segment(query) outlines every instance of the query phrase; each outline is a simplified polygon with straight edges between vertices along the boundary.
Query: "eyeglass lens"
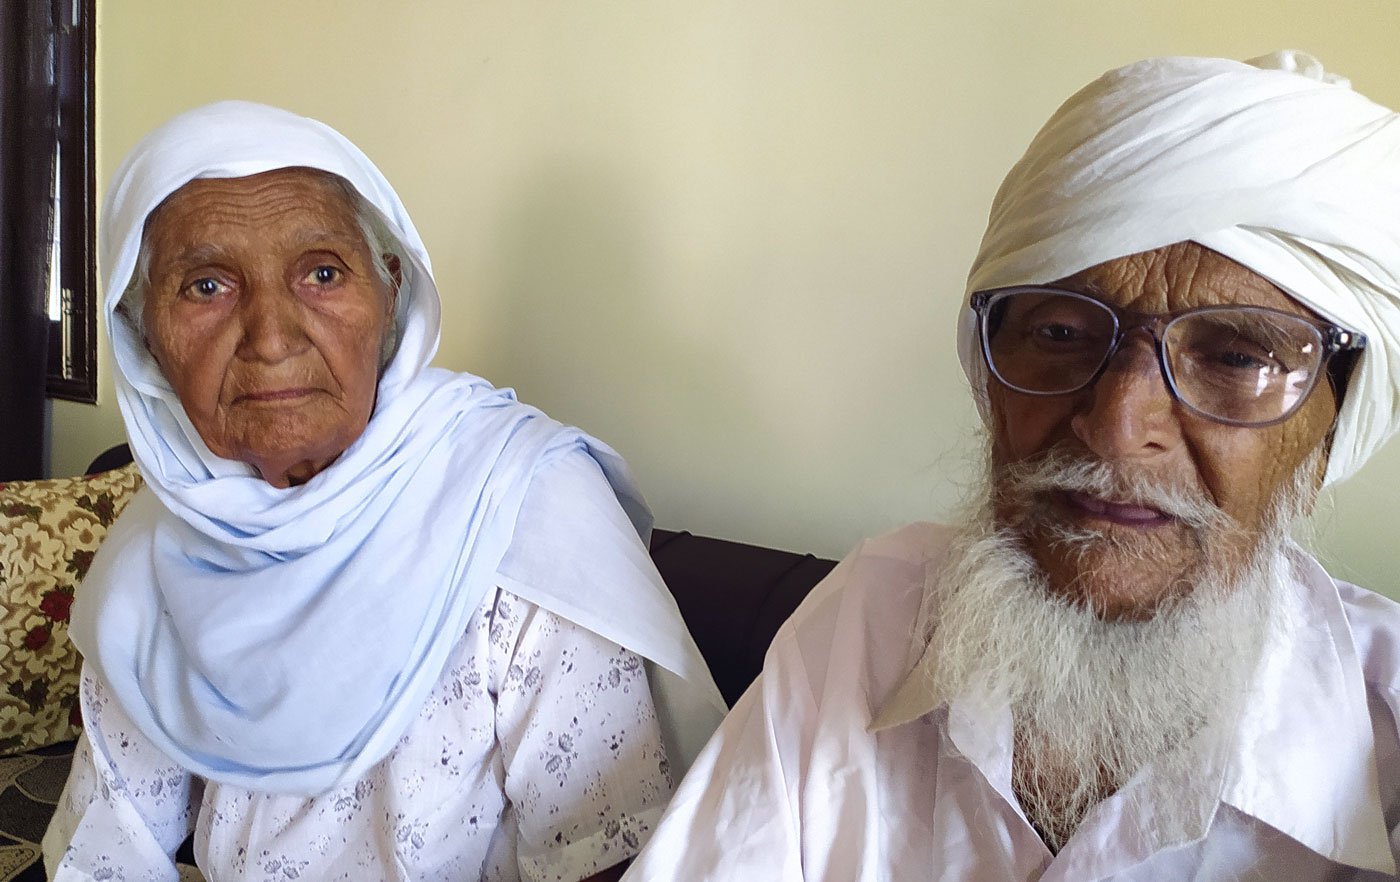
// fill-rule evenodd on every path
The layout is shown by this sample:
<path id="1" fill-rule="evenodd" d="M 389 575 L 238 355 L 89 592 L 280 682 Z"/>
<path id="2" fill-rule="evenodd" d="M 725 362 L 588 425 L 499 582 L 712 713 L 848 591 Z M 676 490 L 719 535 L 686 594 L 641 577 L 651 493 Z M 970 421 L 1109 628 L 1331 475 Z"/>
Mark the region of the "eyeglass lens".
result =
<path id="1" fill-rule="evenodd" d="M 1161 333 L 1165 357 L 1176 394 L 1189 406 L 1213 418 L 1241 424 L 1260 424 L 1278 420 L 1290 413 L 1310 391 L 1324 359 L 1321 332 L 1304 319 L 1264 308 L 1234 307 L 1185 313 L 1169 322 Z M 1025 290 L 1006 292 L 989 302 L 981 320 L 984 344 L 992 370 L 1007 385 L 1024 392 L 1047 394 L 1074 392 L 1090 382 L 1111 355 L 1119 325 L 1111 308 L 1091 298 L 1063 292 Z"/>

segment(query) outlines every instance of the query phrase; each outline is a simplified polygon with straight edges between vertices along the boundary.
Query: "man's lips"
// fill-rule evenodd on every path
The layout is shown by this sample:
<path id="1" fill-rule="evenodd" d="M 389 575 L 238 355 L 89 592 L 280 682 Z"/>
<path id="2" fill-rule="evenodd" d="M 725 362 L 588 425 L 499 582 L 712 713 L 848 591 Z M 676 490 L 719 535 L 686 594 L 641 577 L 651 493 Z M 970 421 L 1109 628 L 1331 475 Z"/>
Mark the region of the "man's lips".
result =
<path id="1" fill-rule="evenodd" d="M 1176 520 L 1172 516 L 1152 507 L 1109 501 L 1077 491 L 1065 491 L 1062 496 L 1070 509 L 1078 513 L 1120 525 L 1136 527 L 1154 527 L 1168 524 Z"/>

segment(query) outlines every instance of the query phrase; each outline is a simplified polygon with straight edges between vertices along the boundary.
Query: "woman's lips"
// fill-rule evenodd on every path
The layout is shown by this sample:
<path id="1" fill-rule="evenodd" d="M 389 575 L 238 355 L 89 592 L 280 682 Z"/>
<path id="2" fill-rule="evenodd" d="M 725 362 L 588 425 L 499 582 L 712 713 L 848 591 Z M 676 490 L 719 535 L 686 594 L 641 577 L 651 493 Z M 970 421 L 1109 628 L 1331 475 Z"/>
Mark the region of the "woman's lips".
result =
<path id="1" fill-rule="evenodd" d="M 315 390 L 308 388 L 291 388 L 289 389 L 268 390 L 241 394 L 236 400 L 236 403 L 262 403 L 273 404 L 294 401 L 311 395 Z"/>
<path id="2" fill-rule="evenodd" d="M 1065 491 L 1064 497 L 1070 508 L 1089 516 L 1121 525 L 1137 527 L 1151 527 L 1164 525 L 1172 522 L 1174 518 L 1160 510 L 1150 507 L 1109 501 L 1077 491 Z"/>

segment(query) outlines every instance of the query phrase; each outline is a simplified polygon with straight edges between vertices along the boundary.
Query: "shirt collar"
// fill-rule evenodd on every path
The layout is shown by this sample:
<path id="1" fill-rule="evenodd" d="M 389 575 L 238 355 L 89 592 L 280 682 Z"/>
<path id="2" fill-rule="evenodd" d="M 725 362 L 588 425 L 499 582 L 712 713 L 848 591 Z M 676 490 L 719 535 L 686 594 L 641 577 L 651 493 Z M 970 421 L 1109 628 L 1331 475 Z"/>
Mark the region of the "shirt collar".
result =
<path id="1" fill-rule="evenodd" d="M 930 651 L 926 649 L 921 655 L 913 668 L 890 697 L 882 706 L 868 727 L 870 732 L 877 732 L 911 722 L 937 709 L 947 703 L 936 695 L 931 688 L 933 659 Z"/>
<path id="2" fill-rule="evenodd" d="M 1262 660 L 1254 698 L 1245 710 L 1237 730 L 1225 773 L 1222 801 L 1266 823 L 1334 862 L 1395 875 L 1396 869 L 1380 799 L 1374 733 L 1362 665 L 1336 584 L 1313 558 L 1295 546 L 1287 551 L 1293 577 L 1284 598 L 1284 612 L 1295 617 L 1282 638 L 1273 642 Z"/>
<path id="3" fill-rule="evenodd" d="M 1333 862 L 1394 875 L 1396 870 L 1379 795 L 1374 738 L 1361 664 L 1335 583 L 1315 560 L 1295 546 L 1287 551 L 1293 574 L 1285 593 L 1285 614 L 1293 614 L 1292 626 L 1266 650 L 1252 698 L 1234 734 L 1233 742 L 1222 745 L 1225 768 L 1221 801 L 1282 832 Z M 933 656 L 927 648 L 915 646 L 910 652 L 919 654 L 909 673 L 882 706 L 868 728 L 874 733 L 910 723 L 948 704 L 931 690 Z M 958 701 L 958 712 L 991 713 L 989 705 Z M 996 730 L 994 719 L 986 718 L 967 732 Z"/>

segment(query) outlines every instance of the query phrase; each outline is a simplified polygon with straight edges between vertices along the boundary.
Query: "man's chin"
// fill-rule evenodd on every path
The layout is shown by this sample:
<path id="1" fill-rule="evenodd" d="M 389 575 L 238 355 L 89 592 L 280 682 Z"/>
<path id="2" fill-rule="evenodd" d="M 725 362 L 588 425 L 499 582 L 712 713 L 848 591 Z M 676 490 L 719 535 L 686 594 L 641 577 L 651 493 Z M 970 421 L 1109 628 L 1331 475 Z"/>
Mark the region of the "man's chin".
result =
<path id="1" fill-rule="evenodd" d="M 1130 585 L 1118 580 L 1076 578 L 1064 583 L 1052 576 L 1048 579 L 1050 592 L 1070 604 L 1090 610 L 1099 620 L 1122 622 L 1143 622 L 1151 620 L 1163 606 L 1188 594 L 1190 589 L 1183 582 L 1145 588 L 1140 584 Z"/>
<path id="2" fill-rule="evenodd" d="M 1031 554 L 1046 578 L 1047 591 L 1069 603 L 1091 610 L 1098 618 L 1109 621 L 1147 621 L 1164 605 L 1188 595 L 1192 581 L 1186 575 L 1200 562 L 1179 554 L 1170 554 L 1157 540 L 1136 542 L 1121 539 L 1082 539 L 1072 543 L 1034 535 L 1027 542 Z"/>

